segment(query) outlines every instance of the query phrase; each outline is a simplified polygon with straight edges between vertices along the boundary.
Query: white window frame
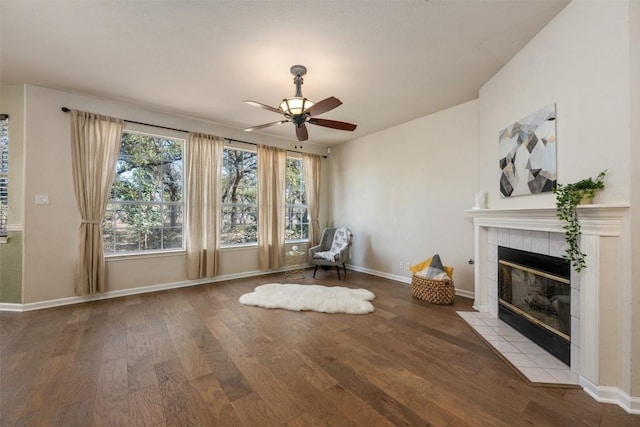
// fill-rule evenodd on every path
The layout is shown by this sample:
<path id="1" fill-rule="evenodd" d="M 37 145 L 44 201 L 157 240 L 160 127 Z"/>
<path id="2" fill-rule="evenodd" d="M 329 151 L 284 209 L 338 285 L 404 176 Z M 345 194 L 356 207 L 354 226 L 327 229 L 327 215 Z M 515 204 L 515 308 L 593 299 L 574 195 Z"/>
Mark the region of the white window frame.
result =
<path id="1" fill-rule="evenodd" d="M 224 214 L 225 208 L 236 206 L 246 208 L 254 208 L 256 215 L 256 222 L 255 226 L 257 232 L 258 223 L 257 219 L 258 211 L 258 200 L 257 196 L 258 186 L 257 182 L 258 178 L 257 163 L 257 152 L 254 150 L 236 147 L 229 147 L 225 146 L 222 150 L 233 150 L 252 154 L 252 155 L 256 156 L 256 184 L 255 188 L 256 194 L 256 200 L 254 204 L 248 203 L 233 203 L 225 202 L 221 199 L 224 195 L 224 188 L 221 188 L 220 211 L 220 247 L 223 249 L 228 249 L 244 247 L 254 247 L 258 245 L 258 234 L 256 231 L 256 240 L 251 242 L 229 243 L 223 241 L 222 233 L 224 229 L 225 222 L 225 216 Z M 224 163 L 224 155 L 221 166 L 223 175 L 226 166 Z M 224 177 L 221 181 L 220 186 L 223 187 Z"/>
<path id="2" fill-rule="evenodd" d="M 290 209 L 302 209 L 306 214 L 303 219 L 302 226 L 306 225 L 306 237 L 304 237 L 293 239 L 289 239 L 285 238 L 285 243 L 301 243 L 308 242 L 309 238 L 309 228 L 310 224 L 308 213 L 308 203 L 302 204 L 288 204 L 289 200 L 285 200 L 285 236 L 288 230 L 287 225 Z M 292 156 L 287 156 L 287 172 L 286 176 L 288 177 L 289 160 L 300 161 L 300 180 L 302 183 L 303 189 L 303 193 L 306 203 L 306 195 L 305 193 L 306 189 L 304 179 L 304 165 L 300 157 Z M 285 198 L 288 199 L 288 183 L 285 183 Z"/>
<path id="3" fill-rule="evenodd" d="M 125 257 L 135 255 L 147 255 L 160 254 L 174 252 L 183 252 L 185 248 L 186 229 L 185 225 L 186 219 L 186 204 L 185 200 L 186 192 L 184 174 L 185 149 L 187 141 L 184 137 L 173 135 L 160 134 L 130 129 L 125 129 L 123 132 L 123 139 L 125 134 L 136 134 L 159 139 L 180 141 L 182 148 L 182 197 L 180 202 L 155 201 L 145 201 L 141 200 L 135 201 L 110 199 L 108 203 L 108 210 L 113 210 L 115 206 L 137 205 L 146 206 L 159 206 L 161 211 L 161 216 L 163 213 L 163 207 L 171 205 L 180 207 L 182 211 L 181 234 L 181 243 L 180 247 L 165 248 L 141 250 L 138 243 L 138 250 L 120 251 L 116 251 L 117 243 L 114 239 L 114 247 L 112 251 L 108 251 L 105 247 L 105 257 Z M 161 238 L 162 246 L 164 246 L 164 226 L 161 226 Z M 103 230 L 107 229 L 108 224 L 106 218 L 103 222 Z M 116 226 L 114 221 L 111 232 L 115 234 Z"/>

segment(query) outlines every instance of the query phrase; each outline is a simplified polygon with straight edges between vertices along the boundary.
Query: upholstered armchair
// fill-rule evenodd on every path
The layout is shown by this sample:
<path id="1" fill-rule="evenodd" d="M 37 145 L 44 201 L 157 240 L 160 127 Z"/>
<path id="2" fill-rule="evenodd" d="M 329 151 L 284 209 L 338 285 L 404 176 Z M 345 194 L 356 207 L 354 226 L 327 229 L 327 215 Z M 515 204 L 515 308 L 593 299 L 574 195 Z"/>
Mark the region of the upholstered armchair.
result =
<path id="1" fill-rule="evenodd" d="M 314 279 L 319 266 L 326 270 L 335 266 L 338 276 L 341 281 L 340 270 L 341 265 L 346 278 L 346 268 L 345 263 L 349 260 L 350 254 L 350 248 L 352 244 L 352 233 L 347 229 L 343 227 L 338 228 L 334 227 L 324 229 L 320 241 L 319 245 L 309 248 L 308 257 L 309 262 L 316 265 L 313 274 Z M 338 236 L 335 234 L 338 229 Z"/>

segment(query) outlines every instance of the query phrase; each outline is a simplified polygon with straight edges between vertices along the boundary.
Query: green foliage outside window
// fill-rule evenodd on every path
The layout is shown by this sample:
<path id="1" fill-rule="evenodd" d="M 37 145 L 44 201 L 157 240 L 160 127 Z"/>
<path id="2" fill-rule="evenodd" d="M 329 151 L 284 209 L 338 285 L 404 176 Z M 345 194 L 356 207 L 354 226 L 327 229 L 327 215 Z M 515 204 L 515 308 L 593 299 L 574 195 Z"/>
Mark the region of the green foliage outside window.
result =
<path id="1" fill-rule="evenodd" d="M 221 240 L 221 245 L 229 245 L 257 243 L 258 235 L 257 188 L 257 153 L 233 148 L 225 148 L 223 152 L 221 214 L 222 219 Z"/>
<path id="2" fill-rule="evenodd" d="M 286 212 L 285 235 L 285 241 L 307 240 L 309 236 L 309 223 L 303 171 L 302 160 L 297 158 L 287 158 L 286 185 Z"/>
<path id="3" fill-rule="evenodd" d="M 183 140 L 167 138 L 131 132 L 124 132 L 116 169 L 116 174 L 103 225 L 105 253 L 134 252 L 154 250 L 179 249 L 183 247 Z"/>

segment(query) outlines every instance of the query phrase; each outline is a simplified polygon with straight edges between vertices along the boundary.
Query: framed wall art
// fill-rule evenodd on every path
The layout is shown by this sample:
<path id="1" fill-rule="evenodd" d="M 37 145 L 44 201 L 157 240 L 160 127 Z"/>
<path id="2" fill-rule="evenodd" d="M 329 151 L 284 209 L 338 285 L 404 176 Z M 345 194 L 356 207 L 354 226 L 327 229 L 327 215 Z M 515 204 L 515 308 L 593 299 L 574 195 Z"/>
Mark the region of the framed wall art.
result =
<path id="1" fill-rule="evenodd" d="M 555 104 L 549 104 L 541 109 L 503 129 L 499 133 L 499 144 L 500 192 L 502 197 L 509 197 L 550 192 L 555 188 L 557 181 L 556 148 L 556 111 Z"/>

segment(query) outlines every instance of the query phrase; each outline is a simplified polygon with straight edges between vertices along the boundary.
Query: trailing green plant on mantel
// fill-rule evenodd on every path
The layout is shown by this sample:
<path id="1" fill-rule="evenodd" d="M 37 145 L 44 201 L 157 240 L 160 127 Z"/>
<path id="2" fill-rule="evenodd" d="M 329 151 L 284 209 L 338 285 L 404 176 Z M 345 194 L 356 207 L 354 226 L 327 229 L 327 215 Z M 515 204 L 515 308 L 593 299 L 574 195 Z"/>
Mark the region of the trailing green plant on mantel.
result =
<path id="1" fill-rule="evenodd" d="M 567 223 L 562 227 L 565 231 L 565 237 L 568 247 L 564 258 L 570 261 L 575 271 L 579 272 L 584 268 L 586 268 L 585 255 L 581 250 L 579 243 L 581 228 L 577 212 L 577 206 L 580 204 L 591 204 L 596 192 L 604 189 L 604 180 L 607 170 L 603 170 L 594 180 L 590 177 L 571 184 L 558 184 L 554 190 L 556 197 L 557 216 L 561 220 Z"/>

